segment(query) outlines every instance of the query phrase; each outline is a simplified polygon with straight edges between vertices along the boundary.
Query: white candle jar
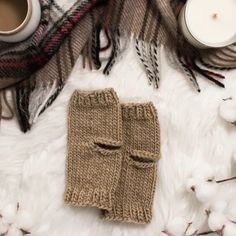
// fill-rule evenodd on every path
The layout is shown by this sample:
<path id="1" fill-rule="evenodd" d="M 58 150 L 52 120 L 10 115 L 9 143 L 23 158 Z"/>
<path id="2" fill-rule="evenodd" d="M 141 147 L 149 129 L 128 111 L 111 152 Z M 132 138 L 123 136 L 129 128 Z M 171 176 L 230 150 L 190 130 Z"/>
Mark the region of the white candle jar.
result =
<path id="1" fill-rule="evenodd" d="M 180 28 L 183 34 L 190 44 L 198 48 L 217 48 L 224 47 L 233 43 L 236 41 L 236 0 L 188 0 L 187 2 L 181 11 L 179 16 L 179 20 Z"/>
<path id="2" fill-rule="evenodd" d="M 32 34 L 36 29 L 40 21 L 41 17 L 41 9 L 40 5 L 39 0 L 0 0 L 0 41 L 11 42 L 19 42 L 24 40 Z"/>

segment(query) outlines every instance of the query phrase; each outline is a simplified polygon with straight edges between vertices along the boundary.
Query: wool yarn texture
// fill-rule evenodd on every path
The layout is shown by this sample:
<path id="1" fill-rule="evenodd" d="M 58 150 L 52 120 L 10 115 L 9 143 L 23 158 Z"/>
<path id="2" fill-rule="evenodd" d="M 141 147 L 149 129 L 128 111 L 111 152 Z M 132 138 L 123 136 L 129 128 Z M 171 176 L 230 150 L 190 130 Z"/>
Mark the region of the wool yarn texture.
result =
<path id="1" fill-rule="evenodd" d="M 108 76 L 120 53 L 120 37 L 134 38 L 137 54 L 142 63 L 150 84 L 159 87 L 160 77 L 160 46 L 164 45 L 169 54 L 169 59 L 176 68 L 182 71 L 197 91 L 201 91 L 195 74 L 199 74 L 220 87 L 225 87 L 221 80 L 225 77 L 214 70 L 227 70 L 236 68 L 235 57 L 235 44 L 224 48 L 203 50 L 194 48 L 182 37 L 178 25 L 178 15 L 186 1 L 182 0 L 74 0 L 70 1 L 50 0 L 40 0 L 42 15 L 41 21 L 35 33 L 23 42 L 15 43 L 8 43 L 0 42 L 0 89 L 3 93 L 1 101 L 9 107 L 8 116 L 2 114 L 2 118 L 7 119 L 16 114 L 22 131 L 27 132 L 36 121 L 38 117 L 56 98 L 63 88 L 70 73 L 79 55 L 83 55 L 84 63 L 91 69 L 100 69 L 102 65 L 104 74 Z M 107 48 L 111 48 L 110 56 L 105 65 L 100 61 L 99 53 Z M 14 104 L 10 107 L 5 94 L 6 89 L 11 89 Z M 100 31 L 104 31 L 108 42 L 104 48 L 100 43 Z"/>
<path id="2" fill-rule="evenodd" d="M 82 91 L 75 91 L 70 100 L 68 120 L 68 150 L 66 170 L 66 178 L 65 203 L 73 206 L 93 206 L 102 209 L 102 218 L 106 220 L 110 220 L 141 224 L 151 223 L 152 215 L 152 208 L 156 183 L 157 169 L 157 161 L 160 156 L 160 132 L 157 114 L 153 103 L 120 105 L 116 94 L 113 89 L 105 89 L 88 92 Z"/>
<path id="3" fill-rule="evenodd" d="M 122 129 L 121 110 L 117 96 L 113 89 L 107 89 L 105 90 L 95 91 L 89 92 L 75 91 L 70 101 L 68 124 L 68 152 L 66 172 L 67 172 L 65 198 L 65 203 L 76 206 L 94 206 L 99 208 L 108 210 L 112 208 L 113 201 L 116 187 L 117 187 L 121 171 L 122 157 L 121 147 L 122 143 Z"/>
<path id="4" fill-rule="evenodd" d="M 122 110 L 123 132 L 124 141 L 122 165 L 122 170 L 118 186 L 116 190 L 114 203 L 111 210 L 102 210 L 102 218 L 106 220 L 112 220 L 131 223 L 142 224 L 150 223 L 152 216 L 152 208 L 156 183 L 157 171 L 157 161 L 160 156 L 160 132 L 157 114 L 154 105 L 151 103 L 147 103 L 143 104 L 130 104 L 122 105 Z"/>

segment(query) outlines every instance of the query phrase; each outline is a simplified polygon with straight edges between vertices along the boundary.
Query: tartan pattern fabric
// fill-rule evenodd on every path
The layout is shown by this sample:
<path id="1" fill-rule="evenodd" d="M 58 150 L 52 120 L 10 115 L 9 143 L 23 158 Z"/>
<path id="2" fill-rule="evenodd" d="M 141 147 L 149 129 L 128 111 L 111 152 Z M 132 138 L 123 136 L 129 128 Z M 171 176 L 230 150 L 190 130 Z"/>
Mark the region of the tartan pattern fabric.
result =
<path id="1" fill-rule="evenodd" d="M 7 88 L 12 88 L 13 100 L 15 104 L 15 113 L 17 113 L 21 128 L 25 133 L 30 128 L 37 118 L 55 99 L 62 89 L 79 55 L 83 55 L 83 65 L 88 64 L 91 69 L 99 69 L 102 65 L 99 56 L 99 52 L 111 46 L 111 54 L 103 70 L 104 74 L 109 75 L 111 69 L 120 53 L 120 37 L 126 35 L 134 37 L 137 55 L 141 61 L 146 72 L 149 83 L 158 88 L 160 79 L 160 45 L 164 45 L 171 61 L 191 82 L 195 89 L 200 93 L 200 87 L 196 78 L 196 73 L 201 75 L 220 87 L 225 87 L 221 80 L 225 77 L 214 70 L 227 70 L 236 68 L 235 57 L 235 44 L 223 48 L 202 50 L 194 48 L 184 39 L 179 30 L 177 22 L 178 15 L 187 0 L 75 0 L 71 1 L 51 0 L 40 0 L 42 11 L 41 22 L 34 34 L 24 41 L 12 44 L 0 42 L 0 90 L 4 93 Z M 105 48 L 101 46 L 100 34 L 103 29 L 109 41 Z M 6 100 L 6 96 L 2 97 Z"/>
<path id="2" fill-rule="evenodd" d="M 64 40 L 70 33 L 73 29 L 77 23 L 84 15 L 93 5 L 95 1 L 91 1 L 89 0 L 74 4 L 66 13 L 52 0 L 41 0 L 42 8 L 42 18 L 41 22 L 36 31 L 31 37 L 22 43 L 4 45 L 5 47 L 2 46 L 1 54 L 0 63 L 1 68 L 0 73 L 1 78 L 8 77 L 19 78 L 27 78 L 36 71 L 47 63 L 55 53 L 61 45 Z M 17 72 L 14 70 L 17 68 Z"/>
<path id="3" fill-rule="evenodd" d="M 8 87 L 14 85 L 14 89 L 13 93 L 18 120 L 22 129 L 25 133 L 29 129 L 41 112 L 49 106 L 59 93 L 63 87 L 66 80 L 87 39 L 91 33 L 91 19 L 85 13 L 89 11 L 100 0 L 90 0 L 76 1 L 69 9 L 65 10 L 53 0 L 41 0 L 42 16 L 41 22 L 36 31 L 31 37 L 24 41 L 16 44 L 0 43 L 0 90 Z M 77 24 L 80 20 L 81 26 Z"/>

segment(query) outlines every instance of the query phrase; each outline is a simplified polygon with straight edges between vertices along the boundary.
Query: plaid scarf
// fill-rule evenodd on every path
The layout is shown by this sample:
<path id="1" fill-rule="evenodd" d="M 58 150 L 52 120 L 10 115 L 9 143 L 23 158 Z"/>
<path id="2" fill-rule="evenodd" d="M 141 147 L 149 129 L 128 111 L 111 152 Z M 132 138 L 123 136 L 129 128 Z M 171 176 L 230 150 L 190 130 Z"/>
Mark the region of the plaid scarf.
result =
<path id="1" fill-rule="evenodd" d="M 194 48 L 185 41 L 178 28 L 177 17 L 185 2 L 184 0 L 76 0 L 72 1 L 50 0 L 40 0 L 42 11 L 42 16 L 40 24 L 34 34 L 25 41 L 18 43 L 0 43 L 0 88 L 2 92 L 0 104 L 0 112 L 2 103 L 8 107 L 10 112 L 9 116 L 2 114 L 2 118 L 7 119 L 12 117 L 13 113 L 17 115 L 22 131 L 27 132 L 37 118 L 55 99 L 62 89 L 79 55 L 83 54 L 83 65 L 88 64 L 91 69 L 100 69 L 102 65 L 99 55 L 101 51 L 111 48 L 110 57 L 103 69 L 104 74 L 108 75 L 120 52 L 120 37 L 126 35 L 134 37 L 137 54 L 141 61 L 145 70 L 150 84 L 158 88 L 160 79 L 159 73 L 160 45 L 164 45 L 169 54 L 169 58 L 173 63 L 192 83 L 196 90 L 200 92 L 200 88 L 196 78 L 196 73 L 200 74 L 217 85 L 223 87 L 221 80 L 224 76 L 213 70 L 228 70 L 236 67 L 235 54 L 235 44 L 221 49 L 198 50 Z M 6 90 L 11 89 L 15 109 L 13 109 L 7 100 Z M 100 37 L 101 31 L 104 31 L 108 42 L 105 48 L 101 46 Z"/>

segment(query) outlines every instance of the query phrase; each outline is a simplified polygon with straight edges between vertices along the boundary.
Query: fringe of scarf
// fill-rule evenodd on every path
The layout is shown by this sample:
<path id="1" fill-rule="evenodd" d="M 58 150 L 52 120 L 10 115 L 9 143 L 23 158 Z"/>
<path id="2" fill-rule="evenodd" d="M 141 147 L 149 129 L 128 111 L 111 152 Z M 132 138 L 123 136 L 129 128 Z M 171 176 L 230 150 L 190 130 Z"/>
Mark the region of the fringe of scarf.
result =
<path id="1" fill-rule="evenodd" d="M 103 71 L 108 76 L 120 52 L 120 36 L 125 34 L 130 31 L 136 39 L 135 44 L 136 51 L 146 73 L 149 84 L 158 89 L 160 80 L 160 48 L 162 44 L 170 53 L 172 62 L 174 62 L 177 67 L 189 80 L 194 88 L 199 92 L 201 91 L 197 78 L 197 74 L 208 80 L 212 83 L 220 87 L 224 88 L 223 80 L 225 76 L 215 70 L 228 70 L 236 68 L 236 43 L 222 49 L 208 49 L 202 50 L 192 47 L 183 37 L 180 33 L 177 22 L 178 16 L 186 1 L 182 0 L 174 0 L 170 1 L 160 0 L 134 1 L 136 0 L 124 1 L 118 1 L 112 0 L 109 4 L 107 11 L 103 19 L 103 23 L 99 22 L 93 29 L 92 43 L 90 48 L 87 47 L 87 53 L 82 55 L 89 58 L 88 52 L 92 55 L 90 62 L 90 69 L 101 69 L 101 62 L 99 59 L 99 53 L 104 50 L 100 45 L 100 34 L 103 29 L 105 31 L 112 48 L 109 60 Z M 117 15 L 118 11 L 124 14 Z M 128 22 L 132 22 L 131 26 Z"/>
<path id="2" fill-rule="evenodd" d="M 196 75 L 199 75 L 217 86 L 224 88 L 223 79 L 225 78 L 222 71 L 236 69 L 236 43 L 227 47 L 220 49 L 210 49 L 200 50 L 193 47 L 184 39 L 179 30 L 177 20 L 179 13 L 186 1 L 180 0 L 82 0 L 79 6 L 91 6 L 80 12 L 82 17 L 73 23 L 73 14 L 58 22 L 59 25 L 67 24 L 72 25 L 67 30 L 62 32 L 63 36 L 57 43 L 52 45 L 49 49 L 50 56 L 45 60 L 27 67 L 27 70 L 22 70 L 17 74 L 18 83 L 13 82 L 14 86 L 13 99 L 15 102 L 15 109 L 8 106 L 10 117 L 14 110 L 16 110 L 21 128 L 24 132 L 28 131 L 37 118 L 56 98 L 60 93 L 64 86 L 77 58 L 82 55 L 83 68 L 87 67 L 92 70 L 102 70 L 105 75 L 109 75 L 122 50 L 121 39 L 124 35 L 134 39 L 137 56 L 140 60 L 146 73 L 149 84 L 157 88 L 160 86 L 160 49 L 162 45 L 167 49 L 170 61 L 181 71 L 190 82 L 197 92 L 201 91 Z M 45 45 L 49 44 L 51 37 L 47 37 L 49 41 L 43 39 L 40 45 L 43 47 L 34 47 L 34 49 L 43 49 Z M 103 51 L 110 52 L 110 54 L 104 65 L 101 55 Z M 101 38 L 101 34 L 105 35 L 106 41 L 106 45 L 102 45 Z M 0 67 L 0 74 L 12 73 L 12 70 L 2 70 Z M 58 27 L 54 30 L 50 31 L 51 35 L 58 35 Z M 2 102 L 9 105 L 3 92 Z M 36 50 L 32 57 L 35 61 L 35 55 L 38 55 Z M 78 9 L 75 4 L 72 8 Z M 2 115 L 2 118 L 9 118 Z M 6 54 L 10 54 L 6 49 Z M 7 82 L 12 82 L 9 78 Z M 20 55 L 21 51 L 17 53 Z"/>

